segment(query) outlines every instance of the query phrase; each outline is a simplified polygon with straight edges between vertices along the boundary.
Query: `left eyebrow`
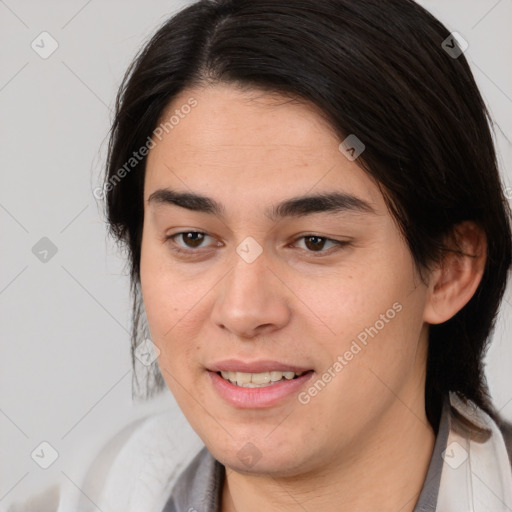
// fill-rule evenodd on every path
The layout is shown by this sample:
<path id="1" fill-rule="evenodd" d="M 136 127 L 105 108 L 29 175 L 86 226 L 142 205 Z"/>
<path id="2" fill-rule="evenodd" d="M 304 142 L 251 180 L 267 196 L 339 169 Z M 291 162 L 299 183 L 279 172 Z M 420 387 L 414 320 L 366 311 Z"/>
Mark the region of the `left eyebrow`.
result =
<path id="1" fill-rule="evenodd" d="M 351 194 L 339 192 L 332 192 L 306 196 L 302 196 L 291 198 L 272 207 L 264 213 L 272 220 L 288 217 L 299 217 L 319 213 L 329 213 L 334 214 L 339 213 L 372 214 L 377 215 L 376 210 L 366 201 Z"/>
<path id="2" fill-rule="evenodd" d="M 293 197 L 268 208 L 264 213 L 270 220 L 274 221 L 288 217 L 300 217 L 318 213 L 329 213 L 333 214 L 345 212 L 359 214 L 372 214 L 377 215 L 377 211 L 366 201 L 351 194 L 339 192 Z M 223 205 L 211 198 L 194 193 L 177 191 L 166 188 L 157 190 L 150 195 L 146 202 L 150 203 L 174 205 L 191 210 L 215 215 L 220 218 L 225 218 L 225 209 Z"/>

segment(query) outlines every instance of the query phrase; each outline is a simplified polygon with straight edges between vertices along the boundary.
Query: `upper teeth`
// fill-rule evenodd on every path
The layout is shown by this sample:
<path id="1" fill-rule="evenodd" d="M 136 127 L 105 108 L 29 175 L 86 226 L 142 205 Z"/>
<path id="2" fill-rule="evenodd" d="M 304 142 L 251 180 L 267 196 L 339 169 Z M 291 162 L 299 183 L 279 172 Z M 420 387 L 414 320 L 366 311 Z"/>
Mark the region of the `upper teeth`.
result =
<path id="1" fill-rule="evenodd" d="M 305 372 L 284 371 L 286 372 L 276 371 L 257 373 L 233 372 L 221 371 L 222 377 L 239 386 L 246 387 L 261 387 L 267 385 L 272 385 L 272 383 L 282 380 L 283 378 L 290 380 L 297 376 L 301 375 Z"/>

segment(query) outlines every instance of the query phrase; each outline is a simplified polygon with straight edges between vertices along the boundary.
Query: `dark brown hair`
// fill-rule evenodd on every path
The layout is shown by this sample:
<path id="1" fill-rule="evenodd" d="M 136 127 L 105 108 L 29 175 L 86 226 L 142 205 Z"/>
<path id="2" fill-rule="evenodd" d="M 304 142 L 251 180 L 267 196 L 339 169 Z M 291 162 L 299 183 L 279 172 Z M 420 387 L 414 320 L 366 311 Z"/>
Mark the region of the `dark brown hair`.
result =
<path id="1" fill-rule="evenodd" d="M 114 184 L 112 179 L 154 131 L 161 116 L 170 101 L 185 88 L 223 82 L 275 92 L 309 102 L 319 107 L 341 138 L 354 133 L 367 147 L 356 162 L 378 183 L 388 207 L 407 242 L 419 272 L 432 268 L 449 248 L 444 244 L 454 233 L 454 226 L 465 220 L 475 221 L 485 232 L 488 244 L 487 262 L 482 280 L 472 299 L 451 320 L 430 327 L 425 396 L 428 421 L 437 429 L 442 396 L 448 391 L 455 391 L 464 399 L 470 399 L 496 419 L 483 372 L 483 357 L 492 333 L 511 262 L 511 214 L 500 179 L 489 123 L 490 117 L 464 55 L 453 56 L 443 44 L 451 34 L 443 24 L 412 0 L 203 0 L 194 3 L 166 21 L 131 63 L 119 90 L 109 144 L 106 176 L 106 208 L 111 233 L 128 249 L 133 298 L 132 352 L 144 337 L 139 268 L 143 217 L 143 191 L 146 158 Z M 157 368 L 154 364 L 148 393 L 165 385 Z M 458 48 L 450 38 L 450 47 Z"/>

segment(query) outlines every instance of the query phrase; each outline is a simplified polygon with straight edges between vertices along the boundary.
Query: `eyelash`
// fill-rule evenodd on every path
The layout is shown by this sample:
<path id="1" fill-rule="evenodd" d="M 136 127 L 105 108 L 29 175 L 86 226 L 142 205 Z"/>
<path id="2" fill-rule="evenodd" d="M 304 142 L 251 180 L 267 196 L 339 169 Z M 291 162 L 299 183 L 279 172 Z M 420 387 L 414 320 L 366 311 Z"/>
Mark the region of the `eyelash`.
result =
<path id="1" fill-rule="evenodd" d="M 328 250 L 314 251 L 303 249 L 309 253 L 314 257 L 325 256 L 331 254 L 335 248 L 335 252 L 351 243 L 348 241 L 340 241 L 317 235 L 313 234 L 308 234 L 297 238 L 293 243 L 295 243 L 300 240 L 315 237 L 335 244 L 335 246 Z M 206 233 L 198 231 L 185 231 L 176 233 L 165 238 L 166 242 L 171 242 L 171 248 L 174 252 L 185 255 L 192 256 L 199 252 L 200 248 L 194 249 L 185 249 L 177 245 L 174 239 L 182 235 L 193 233 L 208 236 Z"/>

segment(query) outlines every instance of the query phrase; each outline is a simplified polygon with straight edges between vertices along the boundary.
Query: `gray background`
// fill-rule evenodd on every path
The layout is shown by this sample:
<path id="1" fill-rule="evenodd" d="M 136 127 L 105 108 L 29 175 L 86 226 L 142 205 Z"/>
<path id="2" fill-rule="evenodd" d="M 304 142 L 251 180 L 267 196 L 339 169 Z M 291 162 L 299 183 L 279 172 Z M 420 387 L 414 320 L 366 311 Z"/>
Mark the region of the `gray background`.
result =
<path id="1" fill-rule="evenodd" d="M 175 408 L 180 438 L 195 439 L 168 391 L 147 403 L 134 403 L 131 398 L 131 370 L 129 350 L 130 303 L 128 297 L 128 281 L 123 256 L 107 237 L 102 213 L 91 191 L 98 186 L 106 152 L 106 140 L 115 93 L 126 68 L 141 45 L 169 15 L 190 2 L 170 1 L 58 1 L 0 0 L 0 140 L 1 150 L 0 219 L 2 232 L 0 278 L 0 318 L 2 331 L 0 369 L 0 510 L 63 477 L 78 485 L 101 446 L 128 422 L 152 412 Z M 502 172 L 509 197 L 512 198 L 512 67 L 509 62 L 512 49 L 512 0 L 427 0 L 420 2 L 468 41 L 467 57 L 494 118 Z M 512 294 L 503 304 L 493 341 L 487 357 L 487 375 L 494 403 L 512 421 Z M 60 456 L 50 468 L 42 470 L 29 455 L 44 440 L 56 449 Z M 59 43 L 56 51 L 44 60 L 30 45 L 45 30 Z M 44 236 L 51 240 L 58 252 L 49 253 L 44 263 L 31 250 Z"/>

